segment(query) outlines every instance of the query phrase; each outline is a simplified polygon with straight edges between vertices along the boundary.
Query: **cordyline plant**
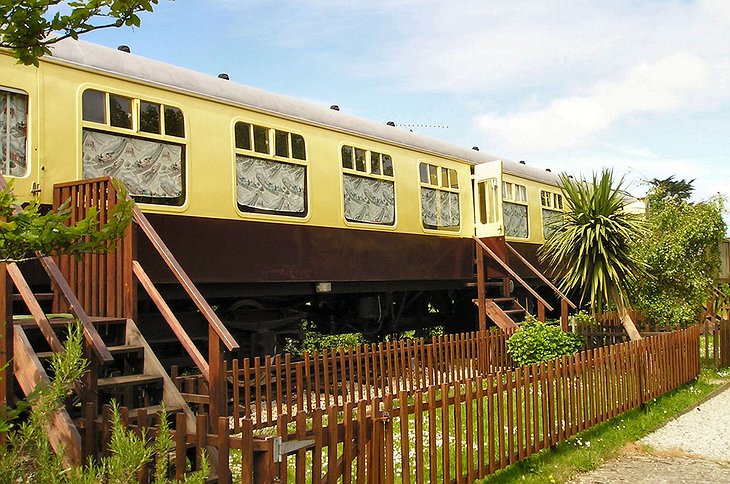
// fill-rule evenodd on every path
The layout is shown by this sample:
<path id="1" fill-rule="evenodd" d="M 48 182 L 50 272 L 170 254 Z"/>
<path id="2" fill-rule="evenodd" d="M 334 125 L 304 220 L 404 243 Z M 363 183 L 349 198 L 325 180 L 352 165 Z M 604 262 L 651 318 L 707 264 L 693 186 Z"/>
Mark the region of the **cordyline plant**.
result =
<path id="1" fill-rule="evenodd" d="M 604 170 L 599 174 L 594 173 L 591 181 L 573 179 L 562 173 L 559 182 L 565 198 L 566 211 L 563 218 L 552 235 L 541 248 L 539 254 L 557 276 L 562 289 L 566 291 L 579 290 L 582 301 L 589 300 L 592 314 L 599 314 L 613 303 L 631 340 L 642 338 L 628 312 L 631 290 L 640 278 L 649 278 L 647 267 L 634 253 L 632 245 L 646 233 L 644 215 L 626 212 L 627 198 L 622 190 L 623 178 L 614 184 L 612 170 Z"/>
<path id="2" fill-rule="evenodd" d="M 106 223 L 100 226 L 98 219 L 98 211 L 94 208 L 90 208 L 85 218 L 73 224 L 66 224 L 72 212 L 69 199 L 56 210 L 43 213 L 40 201 L 36 199 L 21 208 L 12 190 L 12 179 L 5 190 L 0 190 L 0 262 L 21 262 L 39 257 L 63 254 L 78 256 L 88 253 L 103 253 L 114 247 L 117 239 L 123 235 L 131 220 L 134 202 L 127 197 L 127 192 L 122 183 L 115 180 L 113 184 L 119 196 L 119 201 L 109 212 Z"/>

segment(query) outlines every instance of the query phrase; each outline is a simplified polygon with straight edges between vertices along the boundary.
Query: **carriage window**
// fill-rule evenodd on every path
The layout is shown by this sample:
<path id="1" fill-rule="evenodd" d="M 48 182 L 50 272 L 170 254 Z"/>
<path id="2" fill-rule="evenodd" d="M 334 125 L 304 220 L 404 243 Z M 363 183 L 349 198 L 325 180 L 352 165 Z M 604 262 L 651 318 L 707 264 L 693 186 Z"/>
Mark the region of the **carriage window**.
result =
<path id="1" fill-rule="evenodd" d="M 160 134 L 161 132 L 160 105 L 158 104 L 141 101 L 140 104 L 140 131 L 156 134 Z"/>
<path id="2" fill-rule="evenodd" d="M 185 137 L 184 124 L 184 119 L 182 111 L 176 107 L 165 106 L 165 134 L 170 136 L 181 137 Z"/>
<path id="3" fill-rule="evenodd" d="M 292 149 L 292 158 L 300 160 L 306 160 L 306 152 L 304 139 L 301 135 L 290 133 Z"/>
<path id="4" fill-rule="evenodd" d="M 179 108 L 114 94 L 88 89 L 82 95 L 82 118 L 84 122 L 82 133 L 82 174 L 84 178 L 111 176 L 122 180 L 137 202 L 181 206 L 185 199 L 185 159 L 184 116 Z"/>
<path id="5" fill-rule="evenodd" d="M 109 104 L 110 122 L 111 126 L 132 129 L 132 99 L 125 97 L 113 95 L 109 95 Z"/>
<path id="6" fill-rule="evenodd" d="M 346 221 L 383 225 L 395 225 L 395 183 L 393 179 L 393 167 L 392 158 L 388 155 L 352 146 L 343 146 L 341 150 L 343 171 L 343 198 L 345 217 Z"/>
<path id="7" fill-rule="evenodd" d="M 254 125 L 253 128 L 254 149 L 257 153 L 270 154 L 269 145 L 269 129 L 259 126 Z"/>
<path id="8" fill-rule="evenodd" d="M 106 122 L 106 96 L 104 92 L 88 89 L 83 93 L 82 102 L 82 120 L 105 124 Z"/>
<path id="9" fill-rule="evenodd" d="M 558 229 L 563 220 L 563 199 L 561 194 L 541 190 L 541 200 L 542 210 L 541 210 L 543 230 L 543 237 L 547 239 Z"/>
<path id="10" fill-rule="evenodd" d="M 529 234 L 527 198 L 526 186 L 514 183 L 507 182 L 503 182 L 503 211 L 505 230 L 505 236 L 519 238 L 528 238 Z"/>
<path id="11" fill-rule="evenodd" d="M 2 148 L 1 157 L 1 173 L 11 176 L 26 176 L 28 166 L 27 153 L 28 95 L 23 93 L 0 89 L 0 144 Z"/>
<path id="12" fill-rule="evenodd" d="M 237 122 L 235 126 L 235 147 L 240 149 L 251 150 L 251 125 L 247 123 Z"/>
<path id="13" fill-rule="evenodd" d="M 282 131 L 276 130 L 275 133 L 275 152 L 276 156 L 285 157 L 289 158 L 289 145 L 288 147 L 289 138 L 288 133 Z"/>
<path id="14" fill-rule="evenodd" d="M 306 150 L 304 138 L 300 135 L 238 121 L 235 126 L 236 175 L 237 185 L 237 206 L 242 212 L 304 217 L 307 213 L 306 185 L 307 181 Z M 273 154 L 270 149 L 272 142 L 274 147 Z M 277 158 L 287 158 L 283 161 Z"/>
<path id="15" fill-rule="evenodd" d="M 419 163 L 419 173 L 421 184 L 421 211 L 423 227 L 428 229 L 451 230 L 458 230 L 460 226 L 460 213 L 458 183 L 458 176 L 455 170 L 428 163 Z"/>

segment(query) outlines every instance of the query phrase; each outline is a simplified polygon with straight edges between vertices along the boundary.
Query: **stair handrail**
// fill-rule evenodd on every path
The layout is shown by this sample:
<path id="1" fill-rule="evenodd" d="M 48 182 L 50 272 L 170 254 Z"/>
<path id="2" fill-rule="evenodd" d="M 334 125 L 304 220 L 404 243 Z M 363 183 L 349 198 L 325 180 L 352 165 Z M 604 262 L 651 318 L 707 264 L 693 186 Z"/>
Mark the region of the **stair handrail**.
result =
<path id="1" fill-rule="evenodd" d="M 472 236 L 477 245 L 484 251 L 486 252 L 501 265 L 501 267 L 505 270 L 524 287 L 545 307 L 552 312 L 555 309 L 546 301 L 513 270 L 508 264 L 477 237 L 476 236 Z"/>
<path id="2" fill-rule="evenodd" d="M 537 269 L 526 259 L 513 247 L 509 243 L 505 242 L 505 244 L 510 251 L 541 280 L 550 288 L 551 288 L 560 299 L 566 301 L 569 306 L 576 311 L 577 306 L 563 293 L 543 274 Z"/>
<path id="3" fill-rule="evenodd" d="M 82 306 L 55 262 L 52 257 L 44 255 L 39 252 L 35 252 L 42 266 L 48 275 L 52 283 L 61 293 L 68 304 L 71 311 L 80 322 L 82 326 L 85 339 L 94 353 L 102 364 L 108 364 L 114 361 L 113 357 L 93 325 L 88 315 Z M 7 183 L 3 175 L 0 172 L 0 190 L 7 190 Z M 13 210 L 17 213 L 22 209 L 16 205 Z M 44 332 L 44 327 L 40 329 Z"/>
<path id="4" fill-rule="evenodd" d="M 201 312 L 207 321 L 210 328 L 212 328 L 229 351 L 236 351 L 240 349 L 240 346 L 199 291 L 193 282 L 167 247 L 149 221 L 139 208 L 135 205 L 133 211 L 133 219 L 145 234 L 156 250 L 178 281 Z"/>
<path id="5" fill-rule="evenodd" d="M 139 262 L 133 259 L 132 264 L 133 272 L 151 298 L 179 341 L 200 371 L 207 382 L 209 379 L 209 365 L 203 356 L 171 310 Z"/>

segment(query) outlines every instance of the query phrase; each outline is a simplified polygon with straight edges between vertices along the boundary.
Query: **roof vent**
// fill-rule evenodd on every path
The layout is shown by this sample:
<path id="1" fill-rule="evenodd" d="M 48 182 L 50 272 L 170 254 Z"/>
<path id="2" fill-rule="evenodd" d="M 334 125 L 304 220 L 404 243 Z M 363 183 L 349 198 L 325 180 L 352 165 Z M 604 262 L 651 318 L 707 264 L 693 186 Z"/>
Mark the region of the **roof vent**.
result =
<path id="1" fill-rule="evenodd" d="M 340 109 L 338 105 L 331 105 L 330 108 L 332 110 L 339 111 Z"/>
<path id="2" fill-rule="evenodd" d="M 478 146 L 474 146 L 473 145 L 472 150 L 477 151 L 479 151 L 479 147 Z"/>
<path id="3" fill-rule="evenodd" d="M 551 172 L 551 169 L 550 168 L 546 168 L 546 170 L 544 171 Z"/>
<path id="4" fill-rule="evenodd" d="M 521 160 L 520 159 L 519 164 L 521 164 L 525 165 L 527 163 L 523 160 Z"/>
<path id="5" fill-rule="evenodd" d="M 131 53 L 131 50 L 129 46 L 125 45 L 119 45 L 117 48 L 117 50 L 127 53 Z"/>
<path id="6" fill-rule="evenodd" d="M 389 126 L 395 127 L 395 122 L 393 121 L 388 121 L 386 124 Z"/>
<path id="7" fill-rule="evenodd" d="M 230 80 L 230 78 L 228 74 L 226 73 L 220 73 L 217 77 L 220 79 L 226 80 Z"/>

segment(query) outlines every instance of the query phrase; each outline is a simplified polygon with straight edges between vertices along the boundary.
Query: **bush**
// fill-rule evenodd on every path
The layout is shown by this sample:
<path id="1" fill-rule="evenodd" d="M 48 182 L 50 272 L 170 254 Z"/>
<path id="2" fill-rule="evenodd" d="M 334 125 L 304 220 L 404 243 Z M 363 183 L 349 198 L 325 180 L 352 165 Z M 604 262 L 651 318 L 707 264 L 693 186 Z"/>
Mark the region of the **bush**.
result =
<path id="1" fill-rule="evenodd" d="M 361 333 L 325 334 L 310 330 L 305 330 L 304 337 L 302 340 L 294 339 L 289 339 L 284 349 L 284 353 L 290 353 L 296 357 L 302 357 L 304 352 L 312 352 L 316 351 L 320 353 L 324 350 L 337 349 L 341 347 L 348 347 L 360 345 L 365 341 Z"/>
<path id="2" fill-rule="evenodd" d="M 521 328 L 507 340 L 508 352 L 518 365 L 524 365 L 546 361 L 566 355 L 572 355 L 579 351 L 582 346 L 582 338 L 572 333 L 564 333 L 558 325 L 540 322 L 532 316 L 528 316 Z"/>

